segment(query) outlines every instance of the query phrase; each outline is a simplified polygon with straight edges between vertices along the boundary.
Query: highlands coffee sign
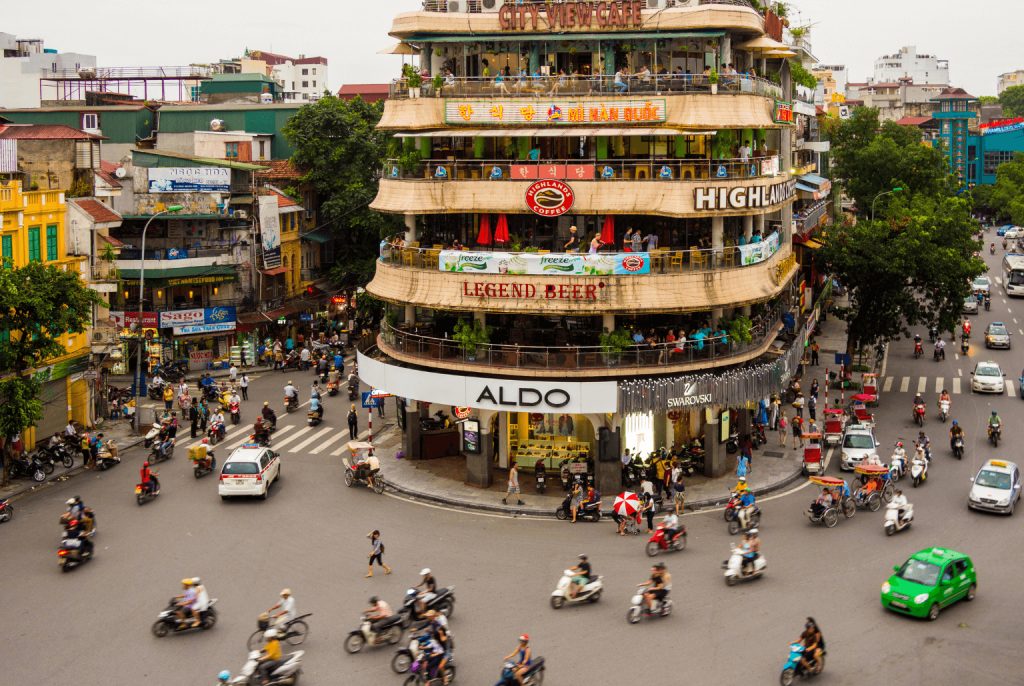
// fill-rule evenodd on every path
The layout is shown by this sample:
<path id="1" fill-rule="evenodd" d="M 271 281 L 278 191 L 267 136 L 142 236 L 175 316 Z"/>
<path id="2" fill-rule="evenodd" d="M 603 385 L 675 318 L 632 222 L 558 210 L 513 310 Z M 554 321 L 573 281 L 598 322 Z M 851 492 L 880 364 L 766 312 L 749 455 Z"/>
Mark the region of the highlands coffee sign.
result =
<path id="1" fill-rule="evenodd" d="M 768 186 L 759 185 L 749 186 L 697 187 L 694 192 L 695 196 L 694 206 L 696 211 L 712 211 L 766 208 L 785 202 L 795 195 L 795 180 L 791 180 Z"/>
<path id="2" fill-rule="evenodd" d="M 498 16 L 500 26 L 503 31 L 539 31 L 543 30 L 563 32 L 577 30 L 628 28 L 640 28 L 643 24 L 641 12 L 645 3 L 641 1 L 590 2 L 573 2 L 519 3 L 507 2 L 499 9 Z"/>

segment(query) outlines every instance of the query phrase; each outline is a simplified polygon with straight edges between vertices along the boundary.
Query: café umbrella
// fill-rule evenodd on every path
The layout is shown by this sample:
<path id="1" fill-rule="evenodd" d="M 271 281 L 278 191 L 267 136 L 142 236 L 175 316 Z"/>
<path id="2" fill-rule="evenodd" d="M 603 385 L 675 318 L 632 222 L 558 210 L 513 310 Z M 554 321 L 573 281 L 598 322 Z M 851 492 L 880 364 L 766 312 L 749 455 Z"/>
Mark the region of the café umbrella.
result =
<path id="1" fill-rule="evenodd" d="M 626 491 L 617 495 L 613 504 L 613 511 L 618 515 L 622 517 L 629 517 L 634 515 L 640 510 L 640 501 L 638 495 L 633 492 Z"/>
<path id="2" fill-rule="evenodd" d="M 490 219 L 488 214 L 481 214 L 480 218 L 478 235 L 476 241 L 477 245 L 491 245 L 492 239 L 490 224 Z"/>
<path id="3" fill-rule="evenodd" d="M 613 245 L 615 244 L 615 230 L 614 215 L 606 215 L 604 219 L 600 236 L 601 240 L 604 244 Z"/>
<path id="4" fill-rule="evenodd" d="M 507 216 L 504 214 L 499 214 L 494 234 L 494 239 L 495 243 L 504 244 L 509 241 L 509 233 Z"/>

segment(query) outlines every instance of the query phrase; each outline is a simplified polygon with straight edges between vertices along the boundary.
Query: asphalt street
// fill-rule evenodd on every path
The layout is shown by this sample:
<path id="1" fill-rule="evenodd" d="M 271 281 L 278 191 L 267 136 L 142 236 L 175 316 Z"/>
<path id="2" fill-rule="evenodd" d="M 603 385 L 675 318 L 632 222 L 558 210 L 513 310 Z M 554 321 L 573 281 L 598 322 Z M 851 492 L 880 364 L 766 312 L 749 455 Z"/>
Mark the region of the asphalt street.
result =
<path id="1" fill-rule="evenodd" d="M 817 684 L 1024 684 L 1019 665 L 1024 589 L 1018 567 L 1024 539 L 1020 519 L 974 513 L 965 508 L 970 480 L 984 460 L 997 456 L 1022 462 L 1015 447 L 1024 439 L 1020 397 L 971 395 L 968 375 L 977 359 L 994 359 L 1015 383 L 1022 364 L 1024 300 L 1005 300 L 997 283 L 992 311 L 973 317 L 976 344 L 987 321 L 1005 320 L 1017 336 L 1012 351 L 973 351 L 965 358 L 913 360 L 911 341 L 890 345 L 885 376 L 893 378 L 875 413 L 883 460 L 897 438 L 912 439 L 911 398 L 923 378 L 929 404 L 928 432 L 936 447 L 928 481 L 917 490 L 903 484 L 917 514 L 913 527 L 890 538 L 883 535 L 883 513 L 863 511 L 832 529 L 810 524 L 802 513 L 817 492 L 803 485 L 763 501 L 762 541 L 768 567 L 765 578 L 727 588 L 720 569 L 731 540 L 720 511 L 688 515 L 689 547 L 663 559 L 673 575 L 675 611 L 671 617 L 629 625 L 625 617 L 633 587 L 649 575 L 644 536 L 619 538 L 610 525 L 522 519 L 445 510 L 342 484 L 347 396 L 326 399 L 326 425 L 308 430 L 304 410 L 282 418 L 274 446 L 282 452 L 282 477 L 267 500 L 221 501 L 213 475 L 195 480 L 186 457 L 187 429 L 174 459 L 159 466 L 163 493 L 141 508 L 132 495 L 144 451 L 130 451 L 121 466 L 103 473 L 88 473 L 20 499 L 16 519 L 0 526 L 4 638 L 0 645 L 4 684 L 212 684 L 220 669 L 239 670 L 258 613 L 271 605 L 284 585 L 294 590 L 300 613 L 312 611 L 302 684 L 400 684 L 402 678 L 390 672 L 391 646 L 347 656 L 341 645 L 370 595 L 378 594 L 396 606 L 422 566 L 430 566 L 442 585 L 455 584 L 457 603 L 451 626 L 457 641 L 458 684 L 491 684 L 520 632 L 530 632 L 535 653 L 547 657 L 547 683 L 776 683 L 788 646 L 809 614 L 817 618 L 828 644 L 827 668 Z M 888 614 L 879 605 L 879 586 L 908 554 L 929 546 L 947 546 L 972 555 L 979 579 L 977 600 L 947 609 L 934 624 Z M 199 575 L 217 600 L 220 621 L 212 631 L 156 639 L 148 629 L 183 577 Z M 98 512 L 97 559 L 65 575 L 58 570 L 56 552 L 63 501 L 77 493 Z M 607 587 L 599 604 L 552 610 L 547 600 L 562 571 L 586 551 Z M 960 393 L 953 394 L 953 414 L 968 430 L 965 460 L 953 459 L 934 411 L 935 388 L 961 378 Z M 264 399 L 281 408 L 281 386 L 291 376 L 306 397 L 311 375 L 266 373 L 252 383 L 242 419 L 247 427 Z M 393 575 L 365 579 L 369 530 L 381 529 Z M 1006 442 L 997 450 L 987 446 L 983 428 L 991 407 L 1001 412 Z M 244 435 L 237 427 L 217 452 L 219 460 Z M 836 455 L 828 471 L 838 474 Z"/>

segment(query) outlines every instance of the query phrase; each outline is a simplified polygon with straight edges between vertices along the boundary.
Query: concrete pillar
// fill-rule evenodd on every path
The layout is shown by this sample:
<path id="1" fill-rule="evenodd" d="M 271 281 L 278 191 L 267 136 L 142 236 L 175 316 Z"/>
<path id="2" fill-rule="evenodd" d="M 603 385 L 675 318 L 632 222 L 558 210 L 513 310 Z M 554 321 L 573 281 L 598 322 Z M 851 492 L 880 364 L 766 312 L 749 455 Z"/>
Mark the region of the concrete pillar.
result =
<path id="1" fill-rule="evenodd" d="M 721 65 L 719 68 L 719 72 L 728 64 L 733 62 L 731 50 L 731 36 L 727 34 L 721 38 Z"/>
<path id="2" fill-rule="evenodd" d="M 406 244 L 417 240 L 417 236 L 416 215 L 410 213 L 404 215 L 406 229 L 405 238 Z"/>
<path id="3" fill-rule="evenodd" d="M 491 419 L 496 413 L 484 411 L 479 414 L 480 430 L 480 454 L 464 453 L 466 458 L 466 472 L 465 483 L 483 488 L 489 487 L 493 481 L 494 453 L 494 434 L 491 430 Z M 495 431 L 500 431 L 501 422 L 495 422 Z"/>
<path id="4" fill-rule="evenodd" d="M 712 248 L 719 252 L 724 246 L 724 217 L 720 216 L 714 216 L 711 221 L 711 240 Z"/>
<path id="5" fill-rule="evenodd" d="M 715 308 L 711 310 L 711 318 L 710 325 L 712 328 L 716 328 L 723 317 L 724 313 L 723 308 Z"/>
<path id="6" fill-rule="evenodd" d="M 714 478 L 724 475 L 728 470 L 727 455 L 724 443 L 719 443 L 719 425 L 721 408 L 715 405 L 713 421 L 705 425 L 703 439 L 705 452 L 704 475 L 708 477 Z"/>
<path id="7" fill-rule="evenodd" d="M 595 467 L 595 479 L 598 491 L 608 497 L 620 492 L 622 479 L 621 461 L 620 457 L 622 453 L 621 431 L 619 427 L 613 429 L 603 427 L 596 430 L 598 438 L 597 453 L 597 458 L 594 463 Z M 601 441 L 602 429 L 607 440 Z"/>
<path id="8" fill-rule="evenodd" d="M 404 318 L 403 320 L 406 325 L 411 326 L 415 324 L 415 305 L 404 305 Z"/>
<path id="9" fill-rule="evenodd" d="M 416 401 L 409 401 L 406 405 L 405 428 L 403 436 L 403 449 L 405 453 L 405 459 L 418 459 L 421 457 L 420 446 L 420 421 L 421 415 Z"/>
<path id="10" fill-rule="evenodd" d="M 486 312 L 482 311 L 474 311 L 473 316 L 474 316 L 474 320 L 482 326 L 486 326 Z"/>
<path id="11" fill-rule="evenodd" d="M 602 314 L 602 327 L 610 333 L 615 330 L 615 314 Z"/>
<path id="12" fill-rule="evenodd" d="M 743 235 L 749 244 L 751 238 L 753 234 L 754 222 L 754 215 L 746 215 L 742 217 L 743 225 Z"/>
<path id="13" fill-rule="evenodd" d="M 763 237 L 765 236 L 766 215 L 762 213 L 754 216 L 754 220 L 757 233 Z"/>

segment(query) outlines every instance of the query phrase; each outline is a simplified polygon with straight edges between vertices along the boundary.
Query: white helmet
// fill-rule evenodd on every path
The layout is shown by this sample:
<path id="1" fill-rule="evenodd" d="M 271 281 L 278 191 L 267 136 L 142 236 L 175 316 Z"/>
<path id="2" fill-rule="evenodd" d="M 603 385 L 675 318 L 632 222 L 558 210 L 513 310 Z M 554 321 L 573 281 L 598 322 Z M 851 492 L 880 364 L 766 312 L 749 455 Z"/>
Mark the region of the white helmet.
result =
<path id="1" fill-rule="evenodd" d="M 75 502 L 76 502 L 74 498 L 70 498 L 66 501 L 66 505 L 70 506 L 75 504 Z"/>
<path id="2" fill-rule="evenodd" d="M 264 631 L 263 635 L 265 639 L 269 640 L 273 639 L 277 637 L 278 633 L 276 629 L 271 628 Z"/>
<path id="3" fill-rule="evenodd" d="M 431 569 L 429 568 L 425 568 L 421 570 L 420 575 L 423 576 L 427 575 L 431 573 Z"/>

